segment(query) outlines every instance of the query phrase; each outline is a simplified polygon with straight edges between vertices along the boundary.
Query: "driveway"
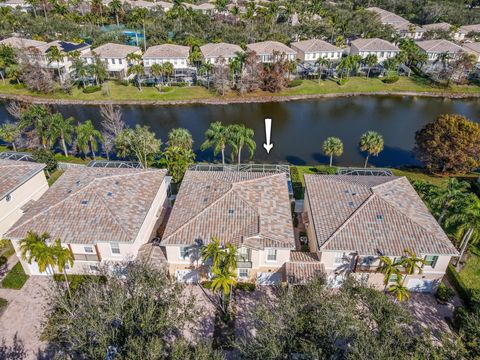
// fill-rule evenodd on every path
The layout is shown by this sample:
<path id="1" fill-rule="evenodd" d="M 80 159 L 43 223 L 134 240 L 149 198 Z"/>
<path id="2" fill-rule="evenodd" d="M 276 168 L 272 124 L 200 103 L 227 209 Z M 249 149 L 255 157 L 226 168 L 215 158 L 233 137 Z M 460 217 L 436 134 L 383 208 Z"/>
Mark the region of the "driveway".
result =
<path id="1" fill-rule="evenodd" d="M 0 317 L 0 338 L 5 338 L 7 344 L 11 344 L 15 334 L 22 341 L 27 355 L 26 359 L 34 359 L 43 358 L 46 356 L 43 351 L 46 343 L 42 343 L 39 339 L 46 310 L 48 298 L 47 294 L 49 286 L 49 278 L 42 276 L 31 276 L 21 290 L 5 289 L 0 288 L 0 296 L 9 302 L 7 307 Z"/>
<path id="2" fill-rule="evenodd" d="M 195 310 L 198 314 L 193 323 L 188 328 L 184 329 L 184 336 L 189 340 L 193 342 L 204 341 L 209 341 L 213 339 L 214 325 L 215 307 L 208 299 L 198 285 L 186 285 L 182 293 L 185 299 L 192 297 L 195 299 L 194 306 L 195 306 Z M 208 294 L 212 294 L 209 290 L 206 290 Z"/>

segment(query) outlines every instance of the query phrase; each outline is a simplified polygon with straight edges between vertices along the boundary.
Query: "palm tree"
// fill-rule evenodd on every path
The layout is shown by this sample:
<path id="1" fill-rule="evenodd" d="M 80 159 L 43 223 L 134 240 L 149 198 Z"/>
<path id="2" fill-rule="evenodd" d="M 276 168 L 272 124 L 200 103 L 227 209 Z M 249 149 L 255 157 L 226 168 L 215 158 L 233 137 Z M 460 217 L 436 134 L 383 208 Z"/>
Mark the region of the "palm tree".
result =
<path id="1" fill-rule="evenodd" d="M 147 47 L 147 43 L 145 27 L 146 17 L 148 15 L 148 11 L 146 8 L 142 8 L 138 7 L 139 8 L 135 8 L 132 12 L 132 16 L 134 20 L 137 24 L 141 24 L 143 28 L 143 32 L 144 38 L 143 36 L 144 52 L 145 52 Z"/>
<path id="2" fill-rule="evenodd" d="M 389 288 L 389 292 L 395 295 L 397 301 L 401 302 L 405 300 L 409 300 L 411 296 L 411 294 L 407 287 L 404 285 L 404 281 L 402 281 L 400 277 L 398 277 L 394 285 L 393 283 Z"/>
<path id="3" fill-rule="evenodd" d="M 237 275 L 234 271 L 227 267 L 220 268 L 213 268 L 212 286 L 212 290 L 215 292 L 221 291 L 221 306 L 224 313 L 226 316 L 228 313 L 229 301 L 226 299 L 229 299 L 229 295 L 231 295 L 233 286 L 235 286 L 237 282 L 236 279 Z"/>
<path id="4" fill-rule="evenodd" d="M 78 125 L 77 130 L 77 144 L 79 148 L 82 152 L 87 154 L 89 150 L 92 154 L 94 161 L 96 158 L 95 153 L 98 149 L 99 142 L 104 141 L 100 131 L 96 130 L 91 120 L 87 120 L 82 124 Z"/>
<path id="5" fill-rule="evenodd" d="M 206 63 L 202 63 L 199 69 L 199 72 L 202 74 L 206 74 L 207 78 L 207 88 L 209 91 L 210 87 L 210 75 L 212 71 L 213 71 L 215 67 L 212 63 L 208 62 L 204 62 Z M 231 69 L 233 69 L 232 65 L 233 67 L 234 62 L 232 61 L 230 65 Z"/>
<path id="6" fill-rule="evenodd" d="M 153 63 L 150 69 L 150 72 L 154 77 L 159 87 L 159 92 L 161 92 L 161 85 L 159 79 L 164 73 L 164 69 L 163 64 Z"/>
<path id="7" fill-rule="evenodd" d="M 319 83 L 320 82 L 324 67 L 328 67 L 330 65 L 330 61 L 326 58 L 322 57 L 319 57 L 315 62 L 315 64 L 318 68 Z"/>
<path id="8" fill-rule="evenodd" d="M 417 256 L 415 252 L 409 249 L 405 249 L 405 253 L 409 256 L 405 256 L 400 260 L 399 264 L 404 268 L 407 275 L 411 275 L 417 272 L 420 274 L 423 272 L 423 265 L 427 264 L 426 263 L 426 260 Z"/>
<path id="9" fill-rule="evenodd" d="M 21 132 L 18 125 L 10 122 L 9 122 L 2 124 L 0 127 L 0 139 L 1 139 L 7 143 L 9 143 L 12 145 L 13 151 L 17 151 L 15 142 L 17 138 L 21 135 Z"/>
<path id="10" fill-rule="evenodd" d="M 434 64 L 440 63 L 442 64 L 442 68 L 444 69 L 446 68 L 451 57 L 449 53 L 447 52 L 443 52 L 439 54 L 438 55 L 436 59 L 435 58 Z"/>
<path id="11" fill-rule="evenodd" d="M 60 63 L 64 58 L 67 55 L 56 46 L 53 46 L 48 49 L 46 56 L 48 60 L 48 64 L 50 64 L 54 62 L 56 62 L 57 66 L 57 70 L 59 78 L 59 81 L 62 82 L 63 78 L 60 72 Z"/>
<path id="12" fill-rule="evenodd" d="M 60 239 L 56 239 L 54 244 L 50 246 L 50 250 L 53 254 L 55 260 L 55 264 L 57 267 L 59 273 L 63 273 L 69 295 L 71 297 L 70 287 L 67 275 L 65 270 L 67 265 L 72 267 L 74 263 L 74 258 L 72 253 L 69 249 L 62 246 Z"/>
<path id="13" fill-rule="evenodd" d="M 122 4 L 121 0 L 111 0 L 109 4 L 108 5 L 110 9 L 114 12 L 116 21 L 117 27 L 119 27 L 119 19 L 118 15 L 119 13 L 122 9 Z"/>
<path id="14" fill-rule="evenodd" d="M 55 264 L 55 259 L 47 244 L 48 239 L 50 238 L 49 234 L 45 232 L 40 235 L 32 231 L 29 231 L 26 236 L 26 237 L 20 240 L 19 243 L 21 254 L 22 259 L 30 264 L 34 261 L 38 264 L 39 272 L 44 273 L 48 268 L 53 274 L 53 267 Z"/>
<path id="15" fill-rule="evenodd" d="M 212 260 L 213 266 L 218 268 L 221 254 L 219 239 L 215 237 L 212 237 L 211 241 L 208 245 L 203 247 L 201 251 L 201 256 L 204 262 L 209 262 L 207 261 Z"/>
<path id="16" fill-rule="evenodd" d="M 132 53 L 127 54 L 126 58 L 128 62 L 128 63 L 133 64 L 140 64 L 142 60 L 142 55 L 138 53 L 130 52 Z"/>
<path id="17" fill-rule="evenodd" d="M 95 79 L 96 85 L 99 86 L 104 81 L 108 74 L 108 69 L 107 65 L 104 61 L 103 62 L 99 56 L 95 55 L 93 64 L 89 65 L 89 69 L 92 75 Z"/>
<path id="18" fill-rule="evenodd" d="M 252 158 L 256 149 L 256 144 L 254 140 L 254 130 L 246 127 L 242 124 L 228 125 L 227 131 L 231 134 L 230 142 L 233 148 L 233 154 L 236 154 L 238 157 L 238 166 L 241 162 L 241 154 L 243 147 L 247 147 L 250 154 L 250 158 Z"/>
<path id="19" fill-rule="evenodd" d="M 65 156 L 68 157 L 68 153 L 67 144 L 70 144 L 72 141 L 72 135 L 75 131 L 73 124 L 74 118 L 70 117 L 65 119 L 61 113 L 56 113 L 50 116 L 50 123 L 51 125 L 49 129 L 50 135 L 52 142 L 55 142 L 56 139 L 60 139 L 60 140 Z"/>
<path id="20" fill-rule="evenodd" d="M 460 251 L 459 258 L 457 262 L 457 269 L 459 269 L 462 258 L 470 242 L 476 243 L 480 237 L 480 200 L 475 194 L 469 194 L 462 203 L 463 204 L 458 205 L 456 211 L 446 219 L 445 223 L 446 227 L 455 226 L 457 233 L 462 235 L 462 239 L 460 243 Z"/>
<path id="21" fill-rule="evenodd" d="M 368 131 L 361 136 L 359 145 L 361 151 L 366 151 L 367 153 L 364 165 L 364 168 L 366 168 L 368 163 L 369 157 L 371 155 L 377 156 L 383 150 L 384 146 L 384 141 L 382 136 L 378 133 L 374 131 Z"/>
<path id="22" fill-rule="evenodd" d="M 200 149 L 203 151 L 208 148 L 212 147 L 214 156 L 221 152 L 222 158 L 222 165 L 225 165 L 225 149 L 227 144 L 230 143 L 230 139 L 231 135 L 229 131 L 228 127 L 223 126 L 221 122 L 212 122 L 205 133 L 205 140 Z"/>
<path id="23" fill-rule="evenodd" d="M 128 68 L 127 74 L 129 75 L 134 74 L 137 80 L 138 86 L 140 91 L 142 90 L 141 83 L 141 76 L 144 76 L 145 74 L 144 68 L 143 65 L 139 64 L 135 64 Z"/>
<path id="24" fill-rule="evenodd" d="M 186 149 L 186 150 L 190 150 L 192 149 L 193 141 L 191 133 L 186 129 L 184 128 L 177 128 L 171 130 L 168 135 L 169 140 L 168 141 L 168 145 L 170 146 L 174 146 Z"/>
<path id="25" fill-rule="evenodd" d="M 368 79 L 372 67 L 376 66 L 378 63 L 378 58 L 376 54 L 369 54 L 362 60 L 363 64 L 368 67 L 368 70 L 366 75 Z"/>
<path id="26" fill-rule="evenodd" d="M 441 212 L 438 219 L 439 224 L 443 224 L 442 223 L 449 209 L 450 208 L 454 207 L 456 203 L 460 203 L 465 199 L 467 188 L 468 190 L 469 184 L 464 181 L 460 181 L 456 178 L 452 178 L 454 177 L 448 179 L 446 188 L 440 188 L 436 191 L 432 200 L 432 204 Z"/>
<path id="27" fill-rule="evenodd" d="M 75 59 L 75 60 L 72 65 L 72 68 L 77 78 L 81 79 L 82 85 L 85 90 L 86 85 L 85 84 L 85 78 L 88 76 L 89 72 L 89 68 L 85 63 L 85 62 L 80 59 Z"/>
<path id="28" fill-rule="evenodd" d="M 339 138 L 335 137 L 329 137 L 324 141 L 323 146 L 323 151 L 326 155 L 330 157 L 329 167 L 330 166 L 331 168 L 332 164 L 333 156 L 341 156 L 343 152 L 343 144 L 341 140 Z"/>
<path id="29" fill-rule="evenodd" d="M 400 265 L 399 262 L 393 261 L 390 257 L 386 256 L 380 256 L 380 260 L 381 262 L 378 268 L 377 267 L 377 271 L 384 274 L 384 290 L 385 290 L 392 276 L 396 276 L 396 279 L 400 278 L 401 276 L 399 268 Z"/>
<path id="30" fill-rule="evenodd" d="M 172 76 L 175 72 L 175 70 L 173 64 L 170 62 L 165 62 L 163 65 L 163 67 L 164 75 L 167 76 L 167 82 L 171 81 L 170 80 L 170 76 Z"/>

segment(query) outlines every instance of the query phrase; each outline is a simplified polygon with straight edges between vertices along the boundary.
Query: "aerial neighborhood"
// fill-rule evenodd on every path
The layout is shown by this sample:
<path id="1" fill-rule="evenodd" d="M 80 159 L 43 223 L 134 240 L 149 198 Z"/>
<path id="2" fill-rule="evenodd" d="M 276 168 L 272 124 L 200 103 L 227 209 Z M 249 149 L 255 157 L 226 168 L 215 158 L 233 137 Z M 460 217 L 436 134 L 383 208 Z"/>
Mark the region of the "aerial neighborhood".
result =
<path id="1" fill-rule="evenodd" d="M 203 1 L 97 0 L 8 0 L 0 1 L 0 360 L 47 359 L 474 359 L 480 358 L 480 104 L 480 8 L 475 1 L 395 0 L 348 1 L 220 0 Z"/>

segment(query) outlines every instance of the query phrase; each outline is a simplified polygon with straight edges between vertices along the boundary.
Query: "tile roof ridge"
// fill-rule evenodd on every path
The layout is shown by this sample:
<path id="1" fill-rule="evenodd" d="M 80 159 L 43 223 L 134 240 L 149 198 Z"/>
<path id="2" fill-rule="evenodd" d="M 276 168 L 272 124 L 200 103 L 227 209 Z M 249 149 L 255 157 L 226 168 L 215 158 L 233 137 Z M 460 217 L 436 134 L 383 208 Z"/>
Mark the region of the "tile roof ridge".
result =
<path id="1" fill-rule="evenodd" d="M 373 191 L 378 188 L 382 187 L 388 184 L 391 184 L 392 182 L 396 182 L 400 180 L 406 179 L 408 181 L 405 176 L 401 176 L 397 177 L 393 177 L 393 178 L 379 184 L 374 185 L 369 188 Z"/>
<path id="2" fill-rule="evenodd" d="M 325 246 L 344 228 L 352 221 L 352 219 L 356 217 L 360 211 L 362 211 L 366 206 L 368 204 L 375 198 L 378 197 L 373 191 L 372 194 L 366 199 L 365 199 L 363 203 L 358 207 L 329 237 L 328 239 L 324 241 L 324 243 L 320 245 L 320 249 L 321 248 Z"/>
<path id="3" fill-rule="evenodd" d="M 251 182 L 255 182 L 259 180 L 280 175 L 283 175 L 283 173 L 275 173 L 271 172 L 273 173 L 263 173 L 263 175 L 259 177 L 247 179 L 243 179 L 238 181 L 232 182 L 232 186 L 239 186 L 243 184 Z"/>

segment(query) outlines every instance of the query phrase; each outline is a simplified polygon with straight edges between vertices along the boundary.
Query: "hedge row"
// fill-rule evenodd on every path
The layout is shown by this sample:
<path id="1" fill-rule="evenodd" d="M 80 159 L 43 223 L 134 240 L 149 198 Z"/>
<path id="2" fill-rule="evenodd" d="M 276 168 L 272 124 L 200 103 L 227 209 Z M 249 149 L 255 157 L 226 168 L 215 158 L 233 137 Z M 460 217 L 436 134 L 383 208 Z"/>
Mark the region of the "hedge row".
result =
<path id="1" fill-rule="evenodd" d="M 452 264 L 449 264 L 446 272 L 448 277 L 448 279 L 453 286 L 456 290 L 459 295 L 466 304 L 470 304 L 471 300 L 471 292 L 470 290 L 465 284 L 456 270 Z"/>

